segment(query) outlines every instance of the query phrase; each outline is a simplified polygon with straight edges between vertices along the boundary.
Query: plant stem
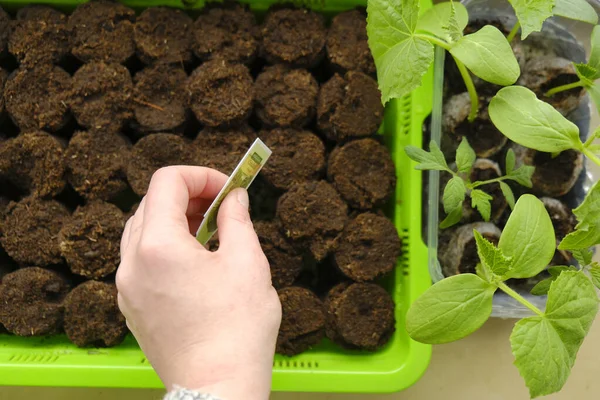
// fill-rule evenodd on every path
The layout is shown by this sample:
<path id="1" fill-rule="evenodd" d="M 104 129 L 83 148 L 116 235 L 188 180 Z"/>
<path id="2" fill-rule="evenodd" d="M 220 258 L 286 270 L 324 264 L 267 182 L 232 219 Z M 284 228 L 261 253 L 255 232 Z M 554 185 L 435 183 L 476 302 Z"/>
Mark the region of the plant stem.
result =
<path id="1" fill-rule="evenodd" d="M 546 97 L 550 97 L 558 93 L 569 90 L 575 88 L 584 86 L 584 82 L 580 81 L 575 82 L 568 84 L 562 85 L 551 89 L 546 92 L 545 95 Z"/>
<path id="2" fill-rule="evenodd" d="M 423 33 L 417 33 L 412 36 L 414 37 L 429 41 L 429 42 L 442 48 L 448 51 L 450 50 L 450 45 L 446 42 L 443 40 L 431 35 Z"/>
<path id="3" fill-rule="evenodd" d="M 454 57 L 455 62 L 459 70 L 464 81 L 470 97 L 471 101 L 471 108 L 470 113 L 468 118 L 469 122 L 473 122 L 477 116 L 479 107 L 479 102 L 477 92 L 470 74 L 466 67 L 461 61 Z"/>
<path id="4" fill-rule="evenodd" d="M 512 41 L 516 36 L 521 26 L 519 21 L 517 21 L 510 32 L 507 37 L 507 40 L 510 44 Z"/>
<path id="5" fill-rule="evenodd" d="M 544 313 L 520 295 L 515 291 L 509 287 L 503 282 L 499 282 L 498 287 L 507 294 L 524 305 L 535 313 L 540 316 L 544 316 Z"/>
<path id="6" fill-rule="evenodd" d="M 472 183 L 471 186 L 473 189 L 478 187 L 484 185 L 492 183 L 499 182 L 503 181 L 507 179 L 507 176 L 502 176 L 500 177 L 483 181 L 477 181 Z"/>
<path id="7" fill-rule="evenodd" d="M 584 147 L 582 151 L 584 154 L 585 155 L 596 164 L 599 166 L 600 166 L 600 158 L 588 149 Z"/>

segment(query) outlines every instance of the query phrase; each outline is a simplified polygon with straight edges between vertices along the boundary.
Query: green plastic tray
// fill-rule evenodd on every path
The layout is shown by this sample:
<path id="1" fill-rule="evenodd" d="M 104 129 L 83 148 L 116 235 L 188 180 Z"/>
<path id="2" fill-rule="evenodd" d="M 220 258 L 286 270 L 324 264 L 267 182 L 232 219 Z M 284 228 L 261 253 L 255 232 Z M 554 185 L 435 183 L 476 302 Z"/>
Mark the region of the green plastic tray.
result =
<path id="1" fill-rule="evenodd" d="M 433 88 L 433 75 L 431 70 L 424 79 L 424 84 L 410 96 L 390 103 L 386 108 L 383 135 L 395 161 L 398 181 L 394 200 L 390 207 L 390 213 L 403 240 L 403 254 L 394 273 L 384 283 L 396 302 L 397 329 L 391 341 L 382 349 L 374 354 L 343 350 L 326 341 L 310 351 L 292 358 L 276 355 L 273 368 L 273 391 L 344 392 L 395 392 L 408 387 L 418 380 L 430 362 L 431 346 L 418 343 L 410 339 L 405 331 L 404 317 L 409 306 L 431 283 L 427 267 L 428 258 L 427 247 L 421 238 L 422 220 L 422 186 L 421 173 L 415 170 L 402 149 L 408 144 L 421 146 L 423 120 L 430 114 Z M 162 388 L 162 384 L 132 337 L 128 337 L 122 345 L 107 349 L 80 349 L 69 343 L 64 336 L 45 338 L 23 338 L 0 334 L 0 385 L 152 388 Z M 316 0 L 301 3 L 330 15 L 366 3 L 359 0 Z M 137 9 L 158 5 L 184 7 L 179 1 L 161 0 L 126 0 L 122 2 Z M 83 0 L 37 0 L 38 4 L 47 4 L 68 11 Z M 21 0 L 0 0 L 0 6 L 13 11 L 26 3 Z M 248 1 L 257 12 L 265 11 L 274 1 Z M 422 10 L 431 6 L 431 0 L 421 0 Z M 188 7 L 200 8 L 204 5 L 199 2 Z"/>

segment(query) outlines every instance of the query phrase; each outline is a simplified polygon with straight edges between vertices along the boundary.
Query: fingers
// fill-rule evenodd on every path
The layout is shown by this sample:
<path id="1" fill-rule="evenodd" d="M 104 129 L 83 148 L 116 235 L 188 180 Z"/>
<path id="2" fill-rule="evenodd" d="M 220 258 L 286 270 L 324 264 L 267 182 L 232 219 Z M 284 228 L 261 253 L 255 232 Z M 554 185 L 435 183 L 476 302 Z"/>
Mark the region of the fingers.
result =
<path id="1" fill-rule="evenodd" d="M 220 245 L 218 250 L 226 252 L 233 251 L 238 252 L 242 249 L 251 251 L 256 249 L 260 250 L 260 245 L 252 224 L 248 210 L 249 204 L 248 192 L 244 189 L 235 189 L 225 198 L 220 207 L 217 219 L 217 223 L 219 234 L 219 239 Z"/>
<path id="2" fill-rule="evenodd" d="M 123 259 L 125 254 L 132 244 L 135 246 L 139 240 L 139 236 L 143 225 L 143 217 L 145 206 L 145 197 L 142 199 L 134 216 L 130 217 L 127 222 L 121 239 L 121 259 Z"/>

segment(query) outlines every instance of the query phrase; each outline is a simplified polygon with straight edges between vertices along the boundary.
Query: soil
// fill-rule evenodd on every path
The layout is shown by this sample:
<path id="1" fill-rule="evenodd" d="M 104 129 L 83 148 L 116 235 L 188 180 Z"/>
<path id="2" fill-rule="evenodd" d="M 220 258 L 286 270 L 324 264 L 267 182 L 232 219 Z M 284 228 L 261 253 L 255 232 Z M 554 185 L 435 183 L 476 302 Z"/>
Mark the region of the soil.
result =
<path id="1" fill-rule="evenodd" d="M 23 133 L 12 139 L 7 140 L 0 148 L 0 174 L 25 193 L 37 197 L 53 196 L 61 192 L 65 186 L 65 165 L 63 145 L 58 139 L 42 131 L 36 131 L 29 133 Z"/>
<path id="2" fill-rule="evenodd" d="M 259 136 L 273 152 L 267 164 L 262 168 L 261 172 L 264 179 L 276 188 L 283 190 L 287 190 L 295 184 L 311 180 L 318 180 L 325 166 L 325 146 L 319 137 L 309 131 L 303 130 L 277 128 L 273 130 L 260 132 Z"/>
<path id="3" fill-rule="evenodd" d="M 71 33 L 72 54 L 83 62 L 99 61 L 123 63 L 135 54 L 134 30 L 135 14 L 134 10 L 119 3 L 106 0 L 97 0 L 80 4 L 70 16 L 68 22 L 68 27 Z"/>
<path id="4" fill-rule="evenodd" d="M 326 49 L 328 61 L 336 72 L 343 73 L 352 70 L 359 71 L 374 76 L 376 72 L 375 64 L 368 45 L 366 26 L 367 18 L 365 10 L 352 10 L 338 14 L 333 17 L 331 25 L 328 32 L 326 43 Z"/>
<path id="5" fill-rule="evenodd" d="M 254 15 L 245 4 L 229 3 L 222 4 L 214 3 L 208 3 L 202 14 L 196 20 L 193 27 L 193 42 L 192 47 L 196 56 L 203 61 L 215 59 L 223 59 L 227 61 L 248 64 L 254 61 L 258 47 L 258 29 Z"/>
<path id="6" fill-rule="evenodd" d="M 6 82 L 8 78 L 8 72 L 0 67 L 0 93 L 2 93 L 2 95 L 0 95 L 0 121 L 4 120 L 5 102 L 4 95 L 3 95 Z M 2 141 L 2 137 L 0 137 L 0 144 Z"/>
<path id="7" fill-rule="evenodd" d="M 271 221 L 275 218 L 277 203 L 282 192 L 271 185 L 265 180 L 261 171 L 252 184 L 248 189 L 251 209 L 250 213 L 252 221 Z"/>
<path id="8" fill-rule="evenodd" d="M 356 71 L 351 71 L 342 76 L 337 74 L 321 86 L 318 97 L 317 108 L 317 126 L 329 139 L 339 142 L 355 138 L 372 135 L 377 131 L 383 121 L 384 109 L 381 103 L 381 96 L 376 81 L 367 75 Z"/>
<path id="9" fill-rule="evenodd" d="M 134 35 L 138 56 L 144 63 L 149 64 L 153 63 L 180 64 L 189 63 L 192 59 L 192 30 L 193 20 L 181 10 L 163 7 L 151 7 L 143 11 L 137 18 L 134 28 Z"/>
<path id="10" fill-rule="evenodd" d="M 282 307 L 282 320 L 277 340 L 276 353 L 291 356 L 304 352 L 320 342 L 324 336 L 325 316 L 322 303 L 316 295 L 307 289 L 299 287 L 288 287 L 278 291 L 279 297 Z"/>
<path id="11" fill-rule="evenodd" d="M 508 205 L 502 191 L 499 183 L 489 183 L 476 188 L 492 196 L 491 205 L 491 213 L 490 220 L 496 222 L 501 218 Z M 477 159 L 473 165 L 470 177 L 471 182 L 488 180 L 497 178 L 501 176 L 500 168 L 496 162 L 486 159 Z M 463 203 L 463 215 L 464 221 L 469 222 L 482 221 L 483 219 L 479 211 L 471 207 L 471 202 L 468 200 Z"/>
<path id="12" fill-rule="evenodd" d="M 11 203 L 7 208 L 2 227 L 2 236 L 0 242 L 8 254 L 19 264 L 29 266 L 47 266 L 61 262 L 60 250 L 56 239 L 64 221 L 69 217 L 70 213 L 66 207 L 54 200 L 44 200 L 28 197 L 16 203 Z"/>
<path id="13" fill-rule="evenodd" d="M 272 10 L 268 13 L 261 28 L 262 41 L 260 47 L 261 54 L 270 64 L 285 63 L 300 67 L 314 67 L 321 61 L 324 55 L 324 49 L 327 33 L 323 16 L 312 11 L 304 9 L 282 8 L 283 9 Z"/>
<path id="14" fill-rule="evenodd" d="M 187 117 L 187 108 L 185 94 L 185 84 L 187 76 L 184 70 L 178 66 L 168 66 L 161 63 L 138 72 L 134 77 L 134 84 L 133 111 L 140 133 L 174 131 L 178 132 L 183 130 Z"/>
<path id="15" fill-rule="evenodd" d="M 92 129 L 103 129 L 116 132 L 120 130 L 126 121 L 133 117 L 132 111 L 131 96 L 133 85 L 129 71 L 123 66 L 116 64 L 108 64 L 100 62 L 86 64 L 73 75 L 73 90 L 71 107 L 77 121 L 81 126 Z"/>
<path id="16" fill-rule="evenodd" d="M 41 63 L 56 63 L 63 59 L 70 51 L 70 33 L 67 27 L 67 17 L 61 12 L 46 6 L 28 6 L 19 10 L 16 15 L 16 20 L 13 24 L 8 44 L 8 49 L 15 57 L 22 66 L 34 66 Z"/>
<path id="17" fill-rule="evenodd" d="M 173 134 L 161 133 L 157 133 L 145 137 L 141 139 L 133 146 L 126 170 L 128 181 L 135 193 L 140 196 L 145 195 L 152 176 L 160 168 L 172 165 L 194 165 L 194 156 L 192 147 L 188 141 L 181 137 Z"/>
<path id="18" fill-rule="evenodd" d="M 366 210 L 383 205 L 392 195 L 396 182 L 395 167 L 388 149 L 373 139 L 361 139 L 346 144 L 333 150 L 329 158 L 327 174 L 328 178 L 350 206 L 357 209 Z"/>
<path id="19" fill-rule="evenodd" d="M 197 164 L 215 169 L 228 175 L 232 173 L 234 169 L 256 138 L 256 134 L 247 124 L 242 126 L 221 131 L 213 128 L 206 128 L 200 132 L 193 142 L 196 160 Z"/>
<path id="20" fill-rule="evenodd" d="M 63 325 L 63 307 L 62 302 L 69 289 L 69 284 L 63 277 L 56 272 L 35 267 L 30 267 L 17 270 L 4 276 L 0 288 L 0 321 L 9 332 L 21 336 L 29 336 L 52 335 L 60 332 Z"/>
<path id="21" fill-rule="evenodd" d="M 125 173 L 126 163 L 129 156 L 131 146 L 126 138 L 120 134 L 109 132 L 89 132 L 81 131 L 75 133 L 71 139 L 67 148 L 65 157 L 67 170 L 67 180 L 76 191 L 83 197 L 87 199 L 98 199 L 107 200 L 112 199 L 126 190 L 128 186 Z"/>
<path id="22" fill-rule="evenodd" d="M 254 228 L 258 236 L 263 251 L 268 259 L 270 267 L 272 284 L 277 290 L 292 285 L 298 277 L 302 269 L 303 265 L 302 256 L 291 245 L 280 231 L 279 227 L 275 222 L 259 221 L 254 224 Z"/>
<path id="23" fill-rule="evenodd" d="M 392 271 L 395 266 L 401 251 L 401 242 L 394 224 L 387 218 L 371 213 L 364 213 L 359 215 L 348 223 L 339 239 L 334 252 L 335 263 L 345 276 L 352 280 L 360 282 L 371 281 Z"/>
<path id="24" fill-rule="evenodd" d="M 42 130 L 56 131 L 64 127 L 69 117 L 69 95 L 72 85 L 72 80 L 69 74 L 61 68 L 47 64 L 42 64 L 32 69 L 21 68 L 15 71 L 9 76 L 4 89 L 5 106 L 12 120 L 23 131 L 43 129 Z"/>
<path id="25" fill-rule="evenodd" d="M 227 126 L 239 124 L 246 120 L 252 112 L 254 97 L 253 80 L 247 67 L 241 64 L 233 64 L 220 60 L 213 60 L 205 63 L 196 69 L 190 76 L 187 83 L 188 99 L 190 107 L 199 121 L 205 125 L 212 127 Z"/>
<path id="26" fill-rule="evenodd" d="M 91 279 L 100 279 L 116 271 L 120 261 L 119 246 L 125 223 L 124 214 L 114 205 L 96 200 L 84 206 L 78 207 L 71 217 L 67 219 L 59 233 L 58 240 L 61 253 L 73 273 Z"/>
<path id="27" fill-rule="evenodd" d="M 64 328 L 69 340 L 80 347 L 112 347 L 121 343 L 128 331 L 124 317 L 119 310 L 117 302 L 117 290 L 114 284 L 94 281 L 88 281 L 74 288 L 66 297 L 64 303 Z"/>
<path id="28" fill-rule="evenodd" d="M 1 7 L 0 10 L 0 55 L 6 52 L 9 37 L 11 24 L 10 17 Z"/>
<path id="29" fill-rule="evenodd" d="M 307 125 L 313 118 L 315 114 L 318 91 L 318 83 L 309 71 L 302 69 L 292 69 L 284 65 L 280 64 L 268 67 L 257 77 L 255 84 L 256 98 L 256 113 L 264 125 L 271 127 L 286 127 L 290 126 L 301 127 Z"/>
<path id="30" fill-rule="evenodd" d="M 277 216 L 281 220 L 283 233 L 294 242 L 307 248 L 317 261 L 323 260 L 333 249 L 335 239 L 343 229 L 348 218 L 348 207 L 334 187 L 324 181 L 312 181 L 294 185 L 284 194 L 280 197 L 277 207 Z"/>
<path id="31" fill-rule="evenodd" d="M 374 351 L 380 348 L 388 342 L 395 330 L 394 303 L 389 294 L 380 286 L 368 283 L 356 283 L 346 286 L 335 287 L 329 295 L 327 314 L 329 338 L 342 346 Z"/>
<path id="32" fill-rule="evenodd" d="M 574 231 L 577 221 L 573 213 L 567 205 L 559 200 L 548 197 L 539 198 L 543 203 L 549 215 L 553 225 L 557 241 L 558 242 L 562 241 L 562 239 L 570 233 Z"/>

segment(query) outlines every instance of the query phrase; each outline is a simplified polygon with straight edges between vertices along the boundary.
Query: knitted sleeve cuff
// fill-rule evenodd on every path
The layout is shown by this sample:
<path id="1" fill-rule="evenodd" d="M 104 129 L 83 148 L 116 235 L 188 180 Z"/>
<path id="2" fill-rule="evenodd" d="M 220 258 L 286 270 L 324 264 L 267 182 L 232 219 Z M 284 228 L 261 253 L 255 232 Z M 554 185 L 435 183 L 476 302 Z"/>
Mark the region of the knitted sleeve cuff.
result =
<path id="1" fill-rule="evenodd" d="M 176 388 L 167 394 L 166 395 L 163 400 L 220 400 L 220 399 L 209 394 L 205 394 L 197 392 L 182 388 Z"/>

